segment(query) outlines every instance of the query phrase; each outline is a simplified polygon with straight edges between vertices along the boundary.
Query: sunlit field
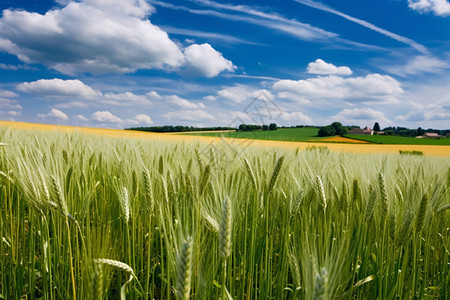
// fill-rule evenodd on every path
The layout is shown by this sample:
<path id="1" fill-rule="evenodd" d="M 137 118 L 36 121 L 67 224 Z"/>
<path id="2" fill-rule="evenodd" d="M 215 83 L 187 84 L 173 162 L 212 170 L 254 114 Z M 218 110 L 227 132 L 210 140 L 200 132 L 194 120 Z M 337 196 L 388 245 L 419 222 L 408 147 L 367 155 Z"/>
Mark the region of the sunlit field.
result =
<path id="1" fill-rule="evenodd" d="M 112 137 L 154 140 L 163 141 L 190 142 L 215 145 L 222 144 L 246 148 L 250 146 L 260 148 L 272 147 L 289 149 L 294 150 L 298 149 L 302 150 L 314 147 L 324 147 L 333 152 L 372 153 L 399 153 L 400 150 L 405 151 L 422 151 L 425 155 L 440 156 L 450 156 L 450 146 L 436 145 L 398 145 L 376 144 L 366 144 L 355 140 L 351 143 L 346 139 L 341 144 L 333 138 L 324 139 L 325 142 L 330 141 L 332 143 L 304 142 L 293 142 L 268 140 L 246 139 L 223 138 L 215 136 L 199 136 L 183 134 L 142 132 L 138 131 L 77 127 L 15 122 L 0 121 L 0 127 L 9 127 L 14 129 L 64 132 L 73 133 L 73 132 Z"/>
<path id="2" fill-rule="evenodd" d="M 360 154 L 331 151 L 326 147 L 293 148 L 262 144 L 247 146 L 220 142 L 210 144 L 196 140 L 172 140 L 117 137 L 112 134 L 88 134 L 81 130 L 25 130 L 2 127 L 0 134 L 0 298 L 11 299 L 411 299 L 444 299 L 449 295 L 450 203 L 450 162 L 447 157 L 391 154 Z"/>

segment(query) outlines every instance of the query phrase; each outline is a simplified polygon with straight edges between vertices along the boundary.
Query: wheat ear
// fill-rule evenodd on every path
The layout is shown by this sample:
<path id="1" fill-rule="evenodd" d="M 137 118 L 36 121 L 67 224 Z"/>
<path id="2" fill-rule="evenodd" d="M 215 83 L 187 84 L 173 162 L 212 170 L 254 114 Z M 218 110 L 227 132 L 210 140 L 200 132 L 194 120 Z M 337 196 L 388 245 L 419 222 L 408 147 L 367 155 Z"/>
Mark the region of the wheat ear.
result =
<path id="1" fill-rule="evenodd" d="M 221 258 L 225 260 L 230 254 L 231 248 L 231 240 L 232 214 L 231 201 L 228 196 L 223 202 L 222 209 L 222 217 L 220 227 L 220 254 Z"/>
<path id="2" fill-rule="evenodd" d="M 183 244 L 177 260 L 177 269 L 176 294 L 178 299 L 187 300 L 189 299 L 190 292 L 191 286 L 191 272 L 192 262 L 193 242 L 192 238 L 188 237 L 186 241 Z"/>

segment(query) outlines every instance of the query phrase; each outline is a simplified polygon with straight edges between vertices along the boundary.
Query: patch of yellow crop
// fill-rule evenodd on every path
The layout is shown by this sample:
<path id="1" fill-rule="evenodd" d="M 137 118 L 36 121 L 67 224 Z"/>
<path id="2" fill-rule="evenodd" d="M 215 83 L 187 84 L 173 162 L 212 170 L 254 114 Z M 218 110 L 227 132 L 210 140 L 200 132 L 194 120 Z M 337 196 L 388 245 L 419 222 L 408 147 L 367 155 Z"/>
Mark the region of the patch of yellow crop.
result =
<path id="1" fill-rule="evenodd" d="M 98 135 L 115 137 L 140 138 L 165 141 L 178 141 L 210 143 L 227 143 L 241 147 L 251 146 L 260 147 L 267 147 L 297 149 L 303 150 L 309 147 L 315 146 L 320 147 L 326 147 L 331 151 L 341 152 L 366 153 L 399 153 L 399 150 L 405 150 L 410 151 L 414 150 L 421 151 L 426 155 L 439 156 L 450 156 L 450 146 L 430 145 L 395 145 L 373 144 L 326 143 L 302 142 L 288 142 L 263 140 L 235 139 L 216 137 L 212 137 L 188 135 L 180 135 L 161 133 L 155 133 L 134 131 L 110 129 L 90 128 L 27 123 L 17 122 L 0 121 L 0 127 L 9 127 L 15 129 L 38 130 L 51 131 L 53 130 L 71 132 L 78 132 Z"/>
<path id="2" fill-rule="evenodd" d="M 338 136 L 334 137 L 324 139 L 320 139 L 320 142 L 326 142 L 341 143 L 345 143 L 362 144 L 370 144 L 369 142 L 365 141 L 352 139 L 344 137 Z"/>

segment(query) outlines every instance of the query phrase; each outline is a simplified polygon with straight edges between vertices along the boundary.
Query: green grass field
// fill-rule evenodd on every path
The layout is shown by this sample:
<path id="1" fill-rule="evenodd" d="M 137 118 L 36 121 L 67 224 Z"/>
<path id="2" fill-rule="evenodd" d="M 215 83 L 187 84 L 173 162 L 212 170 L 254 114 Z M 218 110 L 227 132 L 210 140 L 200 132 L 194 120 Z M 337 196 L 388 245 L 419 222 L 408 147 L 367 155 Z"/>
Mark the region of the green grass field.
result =
<path id="1" fill-rule="evenodd" d="M 317 137 L 317 134 L 319 129 L 315 128 L 293 128 L 285 129 L 281 128 L 274 131 L 267 131 L 257 130 L 250 132 L 216 132 L 194 133 L 182 133 L 186 134 L 202 136 L 213 136 L 229 138 L 237 138 L 256 139 L 265 140 L 288 141 L 296 141 L 298 142 L 310 140 L 319 140 L 325 138 Z"/>
<path id="2" fill-rule="evenodd" d="M 447 158 L 393 154 L 367 154 L 337 153 L 321 147 L 302 151 L 265 147 L 249 147 L 244 150 L 234 145 L 178 142 L 100 136 L 73 132 L 19 130 L 0 128 L 0 299 L 209 299 L 304 299 L 308 300 L 349 299 L 446 299 L 450 293 L 450 162 Z"/>
<path id="3" fill-rule="evenodd" d="M 266 131 L 258 130 L 251 132 L 210 132 L 182 133 L 185 134 L 203 136 L 211 136 L 231 138 L 241 138 L 252 139 L 299 142 L 312 141 L 319 142 L 330 137 L 318 137 L 317 134 L 320 129 L 314 128 L 284 128 L 273 131 Z M 344 135 L 348 138 L 380 144 L 394 144 L 417 145 L 450 145 L 450 138 L 432 139 L 420 139 L 407 137 L 397 136 L 371 135 L 373 136 L 353 135 Z"/>
<path id="4" fill-rule="evenodd" d="M 395 136 L 373 135 L 369 136 L 361 135 L 345 135 L 345 137 L 381 144 L 394 144 L 417 145 L 450 145 L 450 138 L 431 139 L 423 138 L 404 137 L 400 136 Z"/>

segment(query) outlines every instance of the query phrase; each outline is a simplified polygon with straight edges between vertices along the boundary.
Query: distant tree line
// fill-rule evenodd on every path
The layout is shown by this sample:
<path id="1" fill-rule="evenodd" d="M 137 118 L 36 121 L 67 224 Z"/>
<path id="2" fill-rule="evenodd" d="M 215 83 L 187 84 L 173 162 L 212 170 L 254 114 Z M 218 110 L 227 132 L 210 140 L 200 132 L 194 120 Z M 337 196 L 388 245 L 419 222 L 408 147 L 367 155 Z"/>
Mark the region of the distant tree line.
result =
<path id="1" fill-rule="evenodd" d="M 240 124 L 238 128 L 238 131 L 248 131 L 261 130 L 265 131 L 270 130 L 277 130 L 278 126 L 274 123 L 270 123 L 269 125 L 263 125 L 245 124 Z"/>
<path id="2" fill-rule="evenodd" d="M 445 135 L 450 133 L 449 129 L 445 130 L 441 130 L 433 129 L 430 128 L 425 130 L 420 127 L 416 129 L 410 129 L 403 127 L 387 127 L 382 130 L 383 131 L 385 135 L 395 135 L 409 137 L 421 136 L 425 133 L 436 133 L 440 135 Z"/>
<path id="3" fill-rule="evenodd" d="M 167 132 L 180 132 L 201 131 L 209 131 L 230 130 L 236 130 L 236 128 L 232 127 L 220 127 L 216 126 L 214 127 L 203 127 L 183 126 L 179 125 L 175 126 L 170 125 L 167 125 L 163 126 L 141 127 L 125 128 L 125 130 L 141 131 L 152 132 L 166 133 Z"/>

